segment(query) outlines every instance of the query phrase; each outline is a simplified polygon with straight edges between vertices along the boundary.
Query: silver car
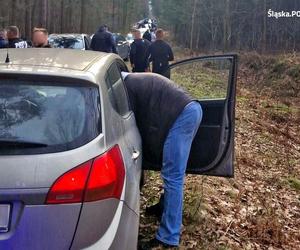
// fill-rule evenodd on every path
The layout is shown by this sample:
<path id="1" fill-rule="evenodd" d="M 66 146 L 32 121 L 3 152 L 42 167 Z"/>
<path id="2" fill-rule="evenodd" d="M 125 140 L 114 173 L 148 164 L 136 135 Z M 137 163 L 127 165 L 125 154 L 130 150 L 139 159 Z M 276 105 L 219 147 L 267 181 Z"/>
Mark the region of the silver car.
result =
<path id="1" fill-rule="evenodd" d="M 141 142 L 134 115 L 130 109 L 125 88 L 122 81 L 120 69 L 127 71 L 125 64 L 117 55 L 86 51 L 50 49 L 8 50 L 10 63 L 5 63 L 6 51 L 0 51 L 0 235 L 0 249 L 110 249 L 135 249 L 137 244 L 139 217 L 139 189 L 141 170 Z"/>
<path id="2" fill-rule="evenodd" d="M 136 124 L 134 115 L 130 108 L 126 90 L 120 71 L 127 71 L 126 65 L 118 55 L 88 51 L 51 49 L 10 49 L 0 51 L 0 249 L 32 250 L 39 249 L 136 249 L 137 245 L 139 218 L 139 194 L 142 159 L 141 139 Z M 235 88 L 236 76 L 236 55 L 221 56 L 201 57 L 176 63 L 171 66 L 171 74 L 174 80 L 182 83 L 187 90 L 193 90 L 202 105 L 204 113 L 203 120 L 192 146 L 187 173 L 233 177 Z M 160 170 L 161 166 L 143 163 L 144 169 Z"/>

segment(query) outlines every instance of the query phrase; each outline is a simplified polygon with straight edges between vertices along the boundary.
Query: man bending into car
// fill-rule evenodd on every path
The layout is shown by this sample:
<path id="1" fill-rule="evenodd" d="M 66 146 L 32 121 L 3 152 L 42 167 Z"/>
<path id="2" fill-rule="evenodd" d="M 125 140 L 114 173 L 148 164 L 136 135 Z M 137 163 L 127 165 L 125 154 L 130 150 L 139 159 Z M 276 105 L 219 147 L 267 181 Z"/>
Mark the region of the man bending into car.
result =
<path id="1" fill-rule="evenodd" d="M 164 184 L 164 194 L 161 200 L 163 206 L 160 225 L 155 238 L 149 241 L 140 242 L 139 249 L 151 249 L 160 246 L 169 248 L 179 246 L 180 232 L 182 221 L 183 191 L 184 180 L 187 163 L 193 139 L 199 127 L 202 117 L 202 110 L 200 104 L 192 99 L 190 96 L 168 79 L 157 74 L 147 73 L 123 73 L 124 81 L 127 88 L 129 99 L 136 118 L 137 126 L 141 134 L 143 146 L 143 162 L 158 165 L 162 165 L 161 174 Z"/>

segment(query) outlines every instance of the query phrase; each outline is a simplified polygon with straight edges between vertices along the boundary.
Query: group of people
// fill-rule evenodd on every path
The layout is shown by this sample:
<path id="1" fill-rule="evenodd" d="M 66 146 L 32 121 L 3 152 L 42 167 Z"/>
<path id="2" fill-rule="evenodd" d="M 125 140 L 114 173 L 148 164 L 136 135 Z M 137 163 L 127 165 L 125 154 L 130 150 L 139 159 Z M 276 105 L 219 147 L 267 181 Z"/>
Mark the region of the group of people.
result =
<path id="1" fill-rule="evenodd" d="M 170 79 L 170 73 L 169 62 L 174 60 L 173 52 L 169 44 L 164 41 L 164 32 L 161 28 L 156 30 L 156 40 L 153 42 L 141 37 L 141 33 L 138 29 L 133 31 L 135 40 L 131 45 L 130 56 L 130 60 L 132 67 L 133 72 L 150 72 L 150 64 L 152 61 L 152 72 L 155 73 L 160 74 Z"/>
<path id="2" fill-rule="evenodd" d="M 32 40 L 30 41 L 25 41 L 27 40 L 21 38 L 19 28 L 16 26 L 8 26 L 8 27 L 2 30 L 0 30 L 0 49 L 7 48 L 27 48 L 31 47 L 38 48 L 47 48 L 51 46 L 48 43 L 48 31 L 44 28 L 34 28 L 32 32 Z"/>
<path id="3" fill-rule="evenodd" d="M 170 74 L 169 61 L 173 61 L 174 59 L 173 51 L 168 43 L 164 41 L 164 31 L 161 29 L 157 29 L 154 36 L 149 33 L 149 38 L 147 32 L 142 36 L 140 29 L 133 30 L 134 40 L 130 47 L 130 61 L 132 68 L 132 72 L 150 72 L 150 63 L 152 63 L 152 72 L 162 75 L 170 79 Z M 102 25 L 99 29 L 94 35 L 91 42 L 91 49 L 96 51 L 100 51 L 110 53 L 117 53 L 115 42 L 112 33 L 108 29 L 107 25 Z"/>

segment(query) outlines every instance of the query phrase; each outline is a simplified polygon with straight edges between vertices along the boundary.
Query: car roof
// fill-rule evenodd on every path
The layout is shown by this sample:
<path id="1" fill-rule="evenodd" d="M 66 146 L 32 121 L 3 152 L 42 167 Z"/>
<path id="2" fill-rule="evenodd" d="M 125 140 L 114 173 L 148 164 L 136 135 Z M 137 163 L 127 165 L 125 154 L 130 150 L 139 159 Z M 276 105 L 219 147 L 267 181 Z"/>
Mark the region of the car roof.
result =
<path id="1" fill-rule="evenodd" d="M 61 33 L 63 34 L 59 33 L 53 33 L 48 36 L 50 37 L 77 37 L 88 36 L 87 34 L 75 33 Z"/>
<path id="2" fill-rule="evenodd" d="M 94 76 L 94 78 L 98 75 L 102 68 L 115 58 L 119 57 L 113 54 L 91 51 L 87 51 L 67 49 L 41 48 L 30 48 L 26 49 L 0 49 L 0 73 L 30 74 L 49 75 L 56 75 L 56 76 L 85 78 L 89 74 Z M 9 58 L 9 63 L 5 63 L 8 52 Z M 93 79 L 91 80 L 94 82 L 97 80 Z"/>

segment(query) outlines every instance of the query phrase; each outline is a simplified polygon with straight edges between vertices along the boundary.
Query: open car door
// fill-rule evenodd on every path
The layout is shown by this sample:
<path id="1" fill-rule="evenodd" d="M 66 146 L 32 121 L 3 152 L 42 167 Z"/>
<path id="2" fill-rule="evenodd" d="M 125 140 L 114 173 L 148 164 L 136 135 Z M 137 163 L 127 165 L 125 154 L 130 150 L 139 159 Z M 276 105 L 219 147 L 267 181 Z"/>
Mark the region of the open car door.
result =
<path id="1" fill-rule="evenodd" d="M 209 56 L 194 58 L 178 62 L 171 65 L 171 80 L 181 86 L 193 97 L 200 102 L 203 110 L 203 116 L 201 124 L 195 137 L 192 146 L 190 154 L 186 173 L 228 177 L 233 177 L 234 173 L 233 160 L 234 162 L 234 132 L 235 110 L 236 83 L 237 73 L 237 55 L 222 55 L 218 56 Z M 147 165 L 147 169 L 159 170 L 153 166 L 149 169 Z"/>

